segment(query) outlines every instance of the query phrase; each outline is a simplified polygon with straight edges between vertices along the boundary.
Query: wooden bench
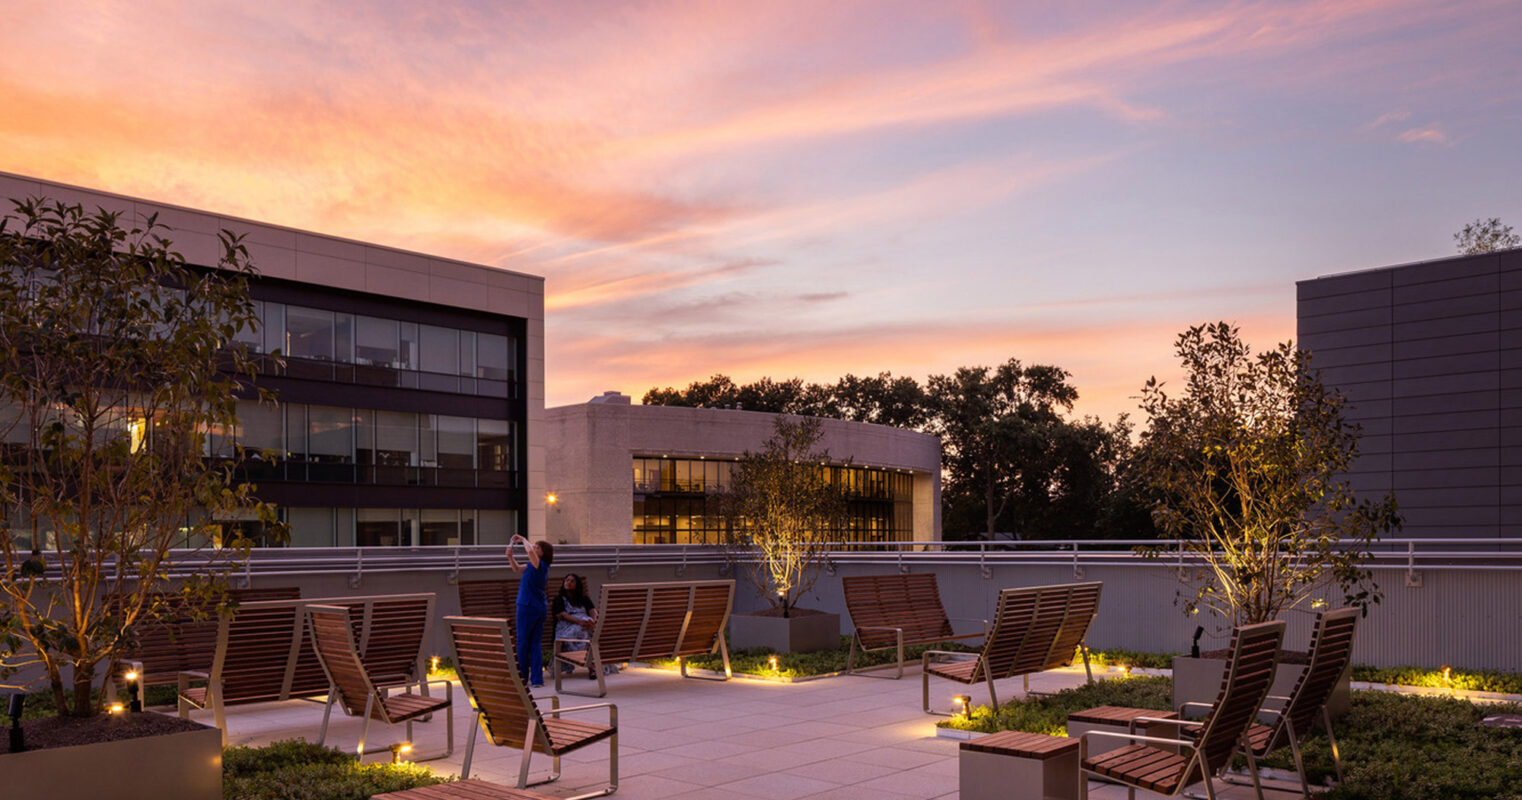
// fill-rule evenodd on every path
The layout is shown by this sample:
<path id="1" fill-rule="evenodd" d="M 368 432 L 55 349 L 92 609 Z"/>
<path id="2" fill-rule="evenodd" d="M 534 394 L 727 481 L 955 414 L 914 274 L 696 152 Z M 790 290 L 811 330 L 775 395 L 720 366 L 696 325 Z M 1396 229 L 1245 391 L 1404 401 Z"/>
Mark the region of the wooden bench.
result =
<path id="1" fill-rule="evenodd" d="M 686 658 L 718 651 L 723 660 L 725 681 L 731 676 L 725 629 L 731 612 L 735 585 L 734 580 L 708 580 L 603 584 L 599 594 L 599 613 L 586 650 L 562 650 L 565 640 L 554 640 L 555 692 L 601 697 L 606 694 L 602 665 L 629 661 L 676 658 L 683 678 L 688 676 Z M 562 689 L 561 663 L 588 668 L 596 677 L 599 691 L 594 695 Z"/>
<path id="2" fill-rule="evenodd" d="M 897 669 L 894 679 L 903 677 L 904 646 L 930 644 L 962 639 L 986 638 L 988 631 L 987 619 L 970 620 L 982 623 L 982 631 L 956 634 L 942 604 L 935 573 L 918 574 L 893 574 L 842 578 L 845 602 L 854 627 L 845 672 L 853 674 L 857 647 L 864 653 L 896 647 Z"/>
<path id="3" fill-rule="evenodd" d="M 1025 680 L 1025 691 L 1029 693 L 1029 674 L 1071 665 L 1076 652 L 1081 652 L 1089 682 L 1093 681 L 1086 643 L 1087 632 L 1097 612 L 1102 582 L 1001 589 L 995 619 L 981 651 L 969 659 L 967 653 L 928 650 L 922 657 L 922 707 L 926 713 L 948 715 L 931 709 L 929 698 L 929 679 L 932 675 L 968 685 L 986 681 L 993 707 L 999 706 L 993 681 L 1022 675 Z M 932 657 L 957 659 L 933 664 Z"/>
<path id="4" fill-rule="evenodd" d="M 378 682 L 418 684 L 426 697 L 427 666 L 422 650 L 432 626 L 435 597 L 432 593 L 245 602 L 218 620 L 213 661 L 207 670 L 184 670 L 177 676 L 179 715 L 188 720 L 191 709 L 211 709 L 226 745 L 227 732 L 225 712 L 226 706 L 323 696 L 329 692 L 329 680 L 317 656 L 304 616 L 305 605 L 348 607 L 363 663 Z"/>
<path id="5" fill-rule="evenodd" d="M 114 697 L 118 686 L 134 687 L 139 704 L 144 701 L 145 687 L 151 685 L 175 685 L 180 671 L 209 671 L 215 654 L 218 622 L 214 608 L 201 615 L 190 614 L 184 598 L 176 595 L 164 595 L 161 599 L 171 607 L 157 618 L 137 624 L 134 646 L 118 657 L 115 667 L 109 672 L 105 689 L 108 697 Z M 270 600 L 287 600 L 300 598 L 300 587 L 271 587 L 250 589 L 229 589 L 226 599 L 235 603 Z"/>

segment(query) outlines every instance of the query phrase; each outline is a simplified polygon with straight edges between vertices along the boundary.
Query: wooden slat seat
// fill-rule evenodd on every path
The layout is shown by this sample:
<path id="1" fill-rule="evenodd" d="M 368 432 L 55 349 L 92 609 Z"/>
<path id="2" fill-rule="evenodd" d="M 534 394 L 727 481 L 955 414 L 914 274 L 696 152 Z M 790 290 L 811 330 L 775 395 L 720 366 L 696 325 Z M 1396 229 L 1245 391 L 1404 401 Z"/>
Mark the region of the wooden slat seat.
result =
<path id="1" fill-rule="evenodd" d="M 212 661 L 208 667 L 184 670 L 178 674 L 180 716 L 189 719 L 191 709 L 212 709 L 225 743 L 227 735 L 225 706 L 318 697 L 329 693 L 330 682 L 315 652 L 302 609 L 305 602 L 350 608 L 354 637 L 365 645 L 363 659 L 377 680 L 388 685 L 415 684 L 426 697 L 426 663 L 422 651 L 431 628 L 434 594 L 420 594 L 250 601 L 239 603 L 217 619 Z"/>
<path id="2" fill-rule="evenodd" d="M 733 604 L 734 580 L 711 580 L 605 584 L 600 587 L 597 621 L 589 636 L 589 646 L 583 650 L 562 651 L 562 641 L 555 641 L 553 653 L 556 693 L 585 694 L 563 688 L 561 662 L 575 668 L 589 668 L 597 680 L 596 698 L 607 694 L 602 665 L 630 661 L 676 658 L 682 677 L 688 677 L 687 658 L 719 651 L 723 660 L 725 680 L 731 676 L 725 629 Z"/>
<path id="3" fill-rule="evenodd" d="M 208 672 L 212 666 L 217 640 L 218 622 L 215 608 L 203 609 L 198 613 L 188 605 L 186 598 L 175 595 L 158 595 L 155 600 L 169 605 L 155 617 L 138 623 L 133 645 L 118 656 L 114 667 L 108 675 L 106 693 L 113 697 L 118 686 L 135 684 L 138 702 L 143 702 L 145 687 L 155 685 L 175 685 L 180 673 L 188 671 Z M 232 604 L 254 601 L 300 598 L 300 587 L 261 587 L 246 589 L 229 589 L 225 599 Z M 128 673 L 136 673 L 136 681 L 127 680 Z"/>
<path id="4" fill-rule="evenodd" d="M 505 787 L 475 779 L 467 779 L 407 790 L 374 795 L 372 800 L 556 800 L 549 796 L 526 790 Z"/>
<path id="5" fill-rule="evenodd" d="M 484 732 L 492 744 L 522 750 L 518 789 L 559 779 L 561 756 L 602 740 L 609 741 L 610 780 L 606 788 L 580 797 L 594 797 L 615 792 L 618 783 L 617 706 L 608 702 L 561 709 L 558 697 L 550 696 L 551 710 L 548 717 L 541 713 L 518 671 L 508 620 L 497 618 L 446 617 L 458 677 L 477 715 L 467 742 L 460 778 L 469 778 L 477 734 Z M 552 772 L 547 779 L 530 783 L 528 778 L 532 755 L 536 751 L 552 757 Z M 607 708 L 610 722 L 606 725 L 564 718 L 562 714 Z"/>
<path id="6" fill-rule="evenodd" d="M 1048 760 L 1077 750 L 1079 746 L 1077 740 L 1056 736 L 1018 731 L 1000 731 L 961 743 L 960 750 L 1041 760 Z"/>
<path id="7" fill-rule="evenodd" d="M 1230 765 L 1233 754 L 1241 748 L 1271 685 L 1285 626 L 1278 621 L 1241 627 L 1234 632 L 1221 689 L 1203 720 L 1195 724 L 1195 737 L 1164 737 L 1135 733 L 1138 727 L 1155 722 L 1170 722 L 1159 715 L 1150 718 L 1123 708 L 1107 707 L 1091 715 L 1103 721 L 1127 721 L 1131 732 L 1087 731 L 1080 736 L 1080 796 L 1087 798 L 1087 781 L 1082 774 L 1093 774 L 1134 787 L 1172 796 L 1203 780 L 1208 797 L 1215 798 L 1213 777 Z M 1126 742 L 1124 746 L 1090 756 L 1090 742 L 1095 739 Z M 1255 786 L 1258 782 L 1256 762 L 1251 750 L 1245 750 Z"/>
<path id="8" fill-rule="evenodd" d="M 844 577 L 842 583 L 845 602 L 853 624 L 853 632 L 847 662 L 847 673 L 854 673 L 857 648 L 864 652 L 896 648 L 897 654 L 895 680 L 903 675 L 904 646 L 932 644 L 956 640 L 987 637 L 988 620 L 971 620 L 981 623 L 981 630 L 956 633 L 943 606 L 935 573 L 915 573 Z"/>
<path id="9" fill-rule="evenodd" d="M 1174 794 L 1188 759 L 1184 756 L 1172 753 L 1147 745 L 1127 745 L 1083 762 L 1086 768 L 1098 775 L 1117 779 L 1144 789 L 1165 794 Z"/>
<path id="10" fill-rule="evenodd" d="M 330 684 L 319 742 L 324 744 L 332 707 L 336 703 L 342 706 L 346 714 L 365 719 L 355 755 L 363 757 L 370 721 L 406 725 L 407 741 L 412 741 L 412 722 L 441 710 L 446 722 L 446 747 L 444 752 L 431 758 L 448 757 L 453 751 L 453 716 L 449 712 L 452 702 L 452 684 L 446 680 L 436 681 L 445 687 L 445 697 L 439 698 L 411 693 L 410 689 L 401 694 L 389 694 L 389 685 L 375 681 L 362 657 L 349 606 L 312 604 L 304 608 L 312 643 Z M 388 636 L 383 616 L 378 627 L 367 632 L 371 638 Z M 364 607 L 369 612 L 392 601 L 382 600 Z"/>
<path id="11" fill-rule="evenodd" d="M 1088 680 L 1093 681 L 1085 638 L 1097 612 L 1102 582 L 1081 583 L 1004 589 L 1000 591 L 995 618 L 981 649 L 975 654 L 930 650 L 922 655 L 922 708 L 926 713 L 946 715 L 930 708 L 929 678 L 935 676 L 970 685 L 982 682 L 987 683 L 993 707 L 999 707 L 994 681 L 1022 675 L 1025 679 L 1025 691 L 1029 692 L 1028 676 L 1032 673 L 1068 666 L 1081 652 Z"/>

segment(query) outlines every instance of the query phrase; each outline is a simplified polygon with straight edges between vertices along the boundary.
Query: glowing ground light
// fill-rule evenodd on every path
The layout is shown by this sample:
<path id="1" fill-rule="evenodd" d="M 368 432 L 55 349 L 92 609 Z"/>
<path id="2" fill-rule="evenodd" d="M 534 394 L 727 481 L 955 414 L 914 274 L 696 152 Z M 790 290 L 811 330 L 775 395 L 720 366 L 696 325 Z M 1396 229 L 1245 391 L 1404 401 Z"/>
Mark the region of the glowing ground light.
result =
<path id="1" fill-rule="evenodd" d="M 1451 668 L 1448 664 L 1441 667 L 1441 686 L 1452 691 L 1453 687 L 1451 676 Z"/>
<path id="2" fill-rule="evenodd" d="M 970 711 L 971 697 L 968 695 L 957 695 L 953 697 L 953 703 L 957 709 L 956 715 L 965 718 L 970 717 Z"/>
<path id="3" fill-rule="evenodd" d="M 768 661 L 771 670 L 775 673 L 779 673 L 779 661 L 777 656 L 774 655 L 769 657 Z"/>
<path id="4" fill-rule="evenodd" d="M 109 709 L 111 714 L 119 714 L 123 713 L 125 709 L 122 703 L 116 702 L 118 703 L 112 703 Z"/>
<path id="5" fill-rule="evenodd" d="M 401 742 L 391 746 L 392 758 L 392 763 L 403 763 L 406 759 L 405 757 L 412 752 L 412 746 L 410 742 Z"/>
<path id="6" fill-rule="evenodd" d="M 129 671 L 124 675 L 124 679 L 129 682 L 135 682 L 139 677 L 137 671 Z"/>
<path id="7" fill-rule="evenodd" d="M 432 656 L 430 660 L 430 672 L 437 672 L 439 669 L 440 661 L 440 657 L 436 656 Z"/>

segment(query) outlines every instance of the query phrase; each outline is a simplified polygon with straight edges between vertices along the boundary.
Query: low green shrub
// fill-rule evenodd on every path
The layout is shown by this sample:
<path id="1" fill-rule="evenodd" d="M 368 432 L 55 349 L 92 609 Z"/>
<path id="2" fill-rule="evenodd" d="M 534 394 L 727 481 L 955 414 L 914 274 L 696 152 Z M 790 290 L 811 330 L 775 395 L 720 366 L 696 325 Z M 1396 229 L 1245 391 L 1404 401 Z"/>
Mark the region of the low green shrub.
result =
<path id="1" fill-rule="evenodd" d="M 1517 800 L 1522 797 L 1522 731 L 1479 727 L 1479 722 L 1488 715 L 1522 713 L 1522 705 L 1478 705 L 1462 699 L 1411 695 L 1374 691 L 1355 691 L 1350 714 L 1333 724 L 1345 772 L 1345 781 L 1322 797 L 1328 800 L 1424 800 L 1431 797 L 1449 800 Z M 1326 738 L 1317 725 L 1316 732 L 1301 747 L 1309 779 L 1316 785 L 1335 775 Z M 1263 763 L 1283 769 L 1294 769 L 1288 748 L 1270 754 Z"/>
<path id="2" fill-rule="evenodd" d="M 1100 667 L 1129 666 L 1135 668 L 1172 670 L 1172 659 L 1179 654 L 1146 652 L 1117 648 L 1103 650 L 1090 650 L 1090 665 Z M 1074 663 L 1081 664 L 1081 659 Z"/>
<path id="3" fill-rule="evenodd" d="M 1357 681 L 1419 687 L 1450 688 L 1466 691 L 1477 691 L 1522 694 L 1522 674 L 1487 671 L 1450 670 L 1448 687 L 1444 685 L 1442 671 L 1410 666 L 1380 668 L 1354 665 L 1352 678 Z"/>
<path id="4" fill-rule="evenodd" d="M 991 732 L 1002 730 L 1015 730 L 1066 737 L 1066 720 L 1070 713 L 1103 705 L 1168 710 L 1171 704 L 1172 681 L 1166 677 L 1133 677 L 1103 680 L 1046 696 L 1036 696 L 1006 703 L 995 711 L 986 706 L 975 706 L 967 718 L 956 717 L 940 722 L 941 726 L 964 730 Z"/>
<path id="5" fill-rule="evenodd" d="M 223 760 L 223 800 L 366 800 L 374 795 L 442 783 L 447 779 L 434 776 L 427 768 L 411 764 L 359 764 L 350 756 L 335 749 L 322 747 L 299 740 L 285 740 L 260 748 L 236 747 L 225 749 Z"/>

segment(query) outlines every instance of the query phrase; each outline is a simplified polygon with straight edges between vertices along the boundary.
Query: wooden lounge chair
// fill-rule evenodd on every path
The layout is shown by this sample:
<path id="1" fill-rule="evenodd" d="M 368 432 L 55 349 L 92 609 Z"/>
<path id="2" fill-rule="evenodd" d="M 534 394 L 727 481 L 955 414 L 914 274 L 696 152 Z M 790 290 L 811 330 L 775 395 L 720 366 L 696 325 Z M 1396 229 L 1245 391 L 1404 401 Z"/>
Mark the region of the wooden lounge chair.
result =
<path id="1" fill-rule="evenodd" d="M 956 634 L 942 603 L 935 573 L 915 573 L 846 577 L 842 578 L 844 599 L 854 627 L 846 667 L 847 674 L 855 674 L 855 654 L 859 647 L 863 653 L 896 647 L 897 656 L 895 680 L 903 676 L 904 646 L 938 643 L 962 639 L 987 638 L 990 623 L 985 619 L 967 619 L 981 624 L 981 631 Z"/>
<path id="2" fill-rule="evenodd" d="M 522 749 L 518 789 L 558 780 L 561 773 L 560 760 L 563 755 L 605 739 L 609 741 L 609 785 L 603 790 L 577 796 L 574 800 L 612 794 L 618 786 L 617 706 L 611 703 L 595 703 L 561 709 L 558 697 L 552 696 L 549 717 L 542 715 L 518 672 L 506 619 L 447 616 L 444 620 L 449 629 L 457 674 L 477 716 L 466 747 L 460 778 L 469 777 L 477 733 L 483 729 L 493 745 Z M 552 773 L 547 779 L 530 783 L 528 779 L 532 752 L 537 751 L 552 756 Z M 606 726 L 561 718 L 562 714 L 607 707 L 610 721 Z"/>
<path id="3" fill-rule="evenodd" d="M 1025 679 L 1024 690 L 1029 693 L 1029 674 L 1071 665 L 1076 653 L 1081 651 L 1088 680 L 1093 681 L 1085 641 L 1088 630 L 1097 612 L 1102 582 L 1001 589 L 994 622 L 981 650 L 970 658 L 968 653 L 929 650 L 922 655 L 922 708 L 927 713 L 947 716 L 951 714 L 930 709 L 929 680 L 931 675 L 969 685 L 986 681 L 994 709 L 999 706 L 994 681 L 1019 675 Z"/>
<path id="4" fill-rule="evenodd" d="M 1328 701 L 1351 660 L 1358 609 L 1347 608 L 1318 613 L 1313 632 L 1309 663 L 1288 697 L 1269 696 L 1269 705 L 1282 705 L 1278 708 L 1265 708 L 1259 713 L 1273 716 L 1271 725 L 1254 724 L 1248 730 L 1248 745 L 1253 757 L 1260 758 L 1287 744 L 1291 750 L 1304 794 L 1308 798 L 1311 792 L 1301 757 L 1300 744 L 1311 734 L 1313 726 L 1319 719 L 1326 732 L 1338 780 L 1342 780 L 1340 756 L 1332 728 Z"/>
<path id="5" fill-rule="evenodd" d="M 355 756 L 363 758 L 370 722 L 374 719 L 390 725 L 402 724 L 406 726 L 407 741 L 411 743 L 413 721 L 443 710 L 446 723 L 446 750 L 438 755 L 412 760 L 423 761 L 452 755 L 454 742 L 452 706 L 452 684 L 446 680 L 428 682 L 443 684 L 446 690 L 444 698 L 415 694 L 410 689 L 413 682 L 375 683 L 356 643 L 349 608 L 340 606 L 312 605 L 305 607 L 313 644 L 320 663 L 329 680 L 329 691 L 318 743 L 324 744 L 333 705 L 340 702 L 348 716 L 363 716 L 364 721 Z M 408 691 L 393 695 L 387 689 L 407 687 Z"/>
<path id="6" fill-rule="evenodd" d="M 598 619 L 587 640 L 586 650 L 564 650 L 563 646 L 568 640 L 555 640 L 552 659 L 556 693 L 601 697 L 606 695 L 606 685 L 600 665 L 668 658 L 676 658 L 681 676 L 707 680 L 727 680 L 732 676 L 725 632 L 733 602 L 735 581 L 731 580 L 672 581 L 605 584 L 600 587 Z M 597 681 L 597 692 L 593 694 L 563 688 L 561 665 L 587 668 Z M 715 652 L 721 655 L 724 671 L 723 678 L 688 674 L 687 658 Z"/>
<path id="7" fill-rule="evenodd" d="M 1180 795 L 1186 787 L 1203 781 L 1209 800 L 1216 797 L 1212 778 L 1229 765 L 1234 752 L 1245 744 L 1247 734 L 1272 684 L 1285 624 L 1277 621 L 1241 627 L 1234 632 L 1221 690 L 1204 720 L 1197 724 L 1195 737 L 1171 738 L 1136 734 L 1136 726 L 1154 721 L 1177 725 L 1179 720 L 1139 717 L 1131 721 L 1131 732 L 1087 731 L 1080 736 L 1080 766 L 1078 779 L 1081 798 L 1087 798 L 1089 773 L 1127 786 L 1132 800 L 1137 788 L 1168 796 Z M 1088 757 L 1089 741 L 1095 737 L 1123 739 L 1131 744 Z M 1254 754 L 1244 747 L 1258 799 L 1263 800 Z"/>
<path id="8" fill-rule="evenodd" d="M 211 709 L 225 747 L 228 742 L 225 706 L 241 702 L 262 702 L 286 699 L 289 679 L 287 666 L 293 648 L 293 633 L 301 623 L 298 603 L 279 601 L 244 605 L 235 614 L 223 616 L 219 621 L 213 660 L 209 670 L 192 669 L 177 673 L 177 704 L 180 718 L 189 719 L 191 709 Z M 205 682 L 203 687 L 191 687 L 192 682 Z"/>

